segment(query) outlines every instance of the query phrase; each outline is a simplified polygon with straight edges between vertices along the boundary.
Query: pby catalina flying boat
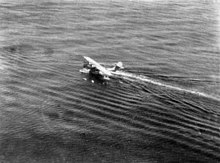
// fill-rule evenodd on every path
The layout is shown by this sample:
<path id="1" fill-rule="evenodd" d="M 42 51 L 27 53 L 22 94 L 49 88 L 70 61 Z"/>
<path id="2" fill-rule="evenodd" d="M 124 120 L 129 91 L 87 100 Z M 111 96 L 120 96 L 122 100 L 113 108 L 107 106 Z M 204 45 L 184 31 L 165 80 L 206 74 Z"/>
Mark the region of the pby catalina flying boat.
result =
<path id="1" fill-rule="evenodd" d="M 113 76 L 113 72 L 118 71 L 116 70 L 124 69 L 122 62 L 119 62 L 114 65 L 114 67 L 110 68 L 106 68 L 100 64 L 89 57 L 84 56 L 85 62 L 83 66 L 83 69 L 79 70 L 81 71 L 79 72 L 86 73 L 96 76 L 101 79 L 106 80 L 110 80 L 110 77 Z"/>

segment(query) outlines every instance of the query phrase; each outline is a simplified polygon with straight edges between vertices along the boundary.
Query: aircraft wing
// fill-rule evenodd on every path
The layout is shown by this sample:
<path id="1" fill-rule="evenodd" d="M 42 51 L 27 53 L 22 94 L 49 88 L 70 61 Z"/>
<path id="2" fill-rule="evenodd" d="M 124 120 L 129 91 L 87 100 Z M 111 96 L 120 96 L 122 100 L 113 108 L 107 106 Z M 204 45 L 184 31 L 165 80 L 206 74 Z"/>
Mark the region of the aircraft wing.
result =
<path id="1" fill-rule="evenodd" d="M 112 76 L 111 72 L 106 69 L 106 68 L 102 66 L 98 63 L 89 57 L 84 56 L 84 57 L 88 62 L 94 66 L 99 70 L 101 75 L 108 76 Z"/>

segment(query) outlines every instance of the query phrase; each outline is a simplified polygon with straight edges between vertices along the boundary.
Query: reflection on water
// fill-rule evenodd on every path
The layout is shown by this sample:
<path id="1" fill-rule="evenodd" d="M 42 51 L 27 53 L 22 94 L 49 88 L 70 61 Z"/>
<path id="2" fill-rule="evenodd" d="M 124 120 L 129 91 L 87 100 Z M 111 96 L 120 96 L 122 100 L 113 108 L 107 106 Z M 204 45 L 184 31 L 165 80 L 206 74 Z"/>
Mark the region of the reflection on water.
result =
<path id="1" fill-rule="evenodd" d="M 0 107 L 0 162 L 162 162 L 218 162 L 220 158 L 219 138 L 220 126 L 219 100 L 220 90 L 218 77 L 219 73 L 218 22 L 216 5 L 207 1 L 201 2 L 195 0 L 190 2 L 182 1 L 175 2 L 171 1 L 162 2 L 144 1 L 110 1 L 106 2 L 96 1 L 89 2 L 69 1 L 44 1 L 19 3 L 14 1 L 3 2 L 0 6 L 1 10 L 0 17 L 1 21 L 0 32 L 1 49 L 0 54 Z M 126 68 L 123 72 L 118 72 L 112 80 L 105 85 L 97 81 L 93 84 L 88 76 L 79 73 L 82 63 L 82 56 L 89 56 L 106 65 L 122 60 Z"/>

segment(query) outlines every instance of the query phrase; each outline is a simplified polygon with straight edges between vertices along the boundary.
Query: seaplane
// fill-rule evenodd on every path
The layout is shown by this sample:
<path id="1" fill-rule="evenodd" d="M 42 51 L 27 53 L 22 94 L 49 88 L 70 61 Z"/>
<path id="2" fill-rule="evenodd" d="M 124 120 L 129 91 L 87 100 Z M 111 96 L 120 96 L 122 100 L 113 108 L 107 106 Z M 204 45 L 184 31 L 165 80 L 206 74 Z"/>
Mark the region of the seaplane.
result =
<path id="1" fill-rule="evenodd" d="M 124 69 L 123 64 L 122 62 L 117 62 L 119 63 L 114 64 L 114 66 L 110 68 L 106 68 L 99 63 L 92 59 L 92 58 L 85 56 L 84 55 L 85 62 L 84 60 L 83 69 L 80 70 L 81 73 L 84 73 L 89 74 L 98 78 L 99 79 L 106 81 L 106 80 L 110 80 L 110 78 L 115 74 L 113 73 L 119 70 Z"/>

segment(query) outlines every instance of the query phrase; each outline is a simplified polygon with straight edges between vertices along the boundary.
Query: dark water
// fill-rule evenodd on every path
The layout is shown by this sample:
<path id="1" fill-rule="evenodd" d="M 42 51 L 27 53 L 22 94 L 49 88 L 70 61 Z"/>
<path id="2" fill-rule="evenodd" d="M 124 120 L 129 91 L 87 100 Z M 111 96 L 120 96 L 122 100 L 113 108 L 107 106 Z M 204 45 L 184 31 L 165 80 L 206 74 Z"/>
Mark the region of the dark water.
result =
<path id="1" fill-rule="evenodd" d="M 0 162 L 13 162 L 17 163 L 30 162 L 58 162 L 192 162 L 220 162 L 220 74 L 219 5 L 218 1 L 105 1 L 30 1 L 1 1 L 0 6 L 0 109 Z M 84 80 L 87 76 L 79 73 L 84 55 L 92 58 L 107 65 L 121 60 L 127 68 L 106 85 L 97 82 L 93 83 L 89 80 Z"/>

